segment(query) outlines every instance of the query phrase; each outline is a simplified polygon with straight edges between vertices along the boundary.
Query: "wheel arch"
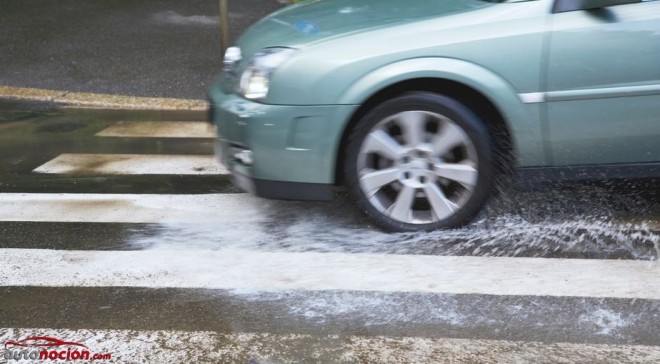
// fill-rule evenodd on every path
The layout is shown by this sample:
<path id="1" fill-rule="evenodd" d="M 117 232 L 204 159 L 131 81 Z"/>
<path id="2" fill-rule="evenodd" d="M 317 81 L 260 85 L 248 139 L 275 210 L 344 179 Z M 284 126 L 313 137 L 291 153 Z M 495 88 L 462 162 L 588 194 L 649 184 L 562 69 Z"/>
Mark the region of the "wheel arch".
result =
<path id="1" fill-rule="evenodd" d="M 343 172 L 345 152 L 344 147 L 351 130 L 367 112 L 383 101 L 411 92 L 432 92 L 451 97 L 471 108 L 484 120 L 495 142 L 495 151 L 497 158 L 498 170 L 505 173 L 514 168 L 517 162 L 515 156 L 519 153 L 516 140 L 516 122 L 524 128 L 526 127 L 523 121 L 527 118 L 533 119 L 523 109 L 524 105 L 511 85 L 495 74 L 483 68 L 466 62 L 450 59 L 439 59 L 433 58 L 409 60 L 387 66 L 365 76 L 344 93 L 340 102 L 361 105 L 346 122 L 340 139 L 336 147 L 335 183 L 342 184 L 344 177 Z"/>

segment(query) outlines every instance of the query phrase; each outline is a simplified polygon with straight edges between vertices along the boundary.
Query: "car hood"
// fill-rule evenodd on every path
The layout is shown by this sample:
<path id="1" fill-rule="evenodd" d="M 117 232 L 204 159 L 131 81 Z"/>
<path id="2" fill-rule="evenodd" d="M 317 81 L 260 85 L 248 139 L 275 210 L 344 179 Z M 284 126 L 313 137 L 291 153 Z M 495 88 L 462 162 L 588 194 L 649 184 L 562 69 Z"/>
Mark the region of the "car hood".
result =
<path id="1" fill-rule="evenodd" d="M 494 5 L 485 1 L 471 0 L 310 0 L 286 8 L 270 15 L 252 26 L 238 41 L 245 54 L 252 54 L 262 48 L 276 46 L 286 46 L 300 48 L 345 35 L 367 31 L 386 26 L 416 21 L 423 19 L 464 12 Z"/>

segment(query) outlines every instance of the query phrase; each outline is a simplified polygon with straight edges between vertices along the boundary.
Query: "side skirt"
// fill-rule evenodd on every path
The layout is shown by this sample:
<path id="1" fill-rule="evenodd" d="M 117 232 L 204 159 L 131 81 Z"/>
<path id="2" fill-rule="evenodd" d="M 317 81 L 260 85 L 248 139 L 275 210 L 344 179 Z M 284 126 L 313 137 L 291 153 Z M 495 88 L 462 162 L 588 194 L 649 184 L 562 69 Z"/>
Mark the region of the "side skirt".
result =
<path id="1" fill-rule="evenodd" d="M 622 164 L 577 166 L 545 167 L 532 167 L 520 168 L 516 171 L 514 180 L 517 186 L 527 186 L 531 187 L 535 186 L 560 183 L 594 181 L 648 178 L 653 178 L 660 179 L 660 163 L 641 163 L 637 164 Z"/>

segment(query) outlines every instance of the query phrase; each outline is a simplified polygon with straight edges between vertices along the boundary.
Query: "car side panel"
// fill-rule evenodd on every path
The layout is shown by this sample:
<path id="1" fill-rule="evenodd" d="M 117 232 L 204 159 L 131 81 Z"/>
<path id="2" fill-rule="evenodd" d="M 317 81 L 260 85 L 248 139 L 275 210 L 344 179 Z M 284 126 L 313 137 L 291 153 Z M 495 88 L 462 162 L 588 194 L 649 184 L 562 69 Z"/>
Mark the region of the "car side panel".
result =
<path id="1" fill-rule="evenodd" d="M 575 11 L 553 15 L 553 29 L 550 51 L 547 98 L 548 116 L 548 126 L 553 158 L 556 165 L 578 165 L 653 162 L 660 161 L 660 0 L 622 5 L 588 11 Z"/>

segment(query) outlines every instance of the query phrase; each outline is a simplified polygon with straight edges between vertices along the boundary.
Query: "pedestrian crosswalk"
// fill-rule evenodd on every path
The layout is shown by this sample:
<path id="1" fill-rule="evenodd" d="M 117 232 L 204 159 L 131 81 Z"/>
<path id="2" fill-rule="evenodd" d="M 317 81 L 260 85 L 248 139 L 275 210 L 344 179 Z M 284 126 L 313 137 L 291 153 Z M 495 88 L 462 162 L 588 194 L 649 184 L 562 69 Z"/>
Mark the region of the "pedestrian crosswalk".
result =
<path id="1" fill-rule="evenodd" d="M 100 352 L 112 352 L 115 362 L 278 362 L 301 361 L 328 362 L 657 362 L 660 358 L 660 264 L 652 260 L 591 259 L 587 256 L 561 257 L 479 256 L 478 252 L 457 256 L 409 247 L 403 252 L 364 248 L 358 251 L 329 251 L 315 246 L 313 233 L 298 242 L 295 228 L 278 217 L 292 213 L 291 209 L 308 209 L 310 204 L 266 201 L 245 193 L 190 193 L 164 194 L 142 189 L 139 193 L 6 193 L 0 190 L 0 229 L 11 222 L 47 224 L 69 230 L 69 223 L 103 226 L 104 233 L 116 223 L 118 247 L 130 240 L 133 228 L 148 236 L 162 228 L 181 231 L 176 249 L 133 245 L 131 249 L 88 249 L 89 243 L 57 244 L 59 248 L 0 246 L 0 342 L 38 335 L 80 341 Z M 83 153 L 62 149 L 48 161 L 33 167 L 34 176 L 125 176 L 187 175 L 193 178 L 228 175 L 212 155 L 147 153 L 118 150 L 108 153 Z M 213 133 L 205 123 L 185 121 L 118 121 L 88 138 L 211 140 Z M 186 244 L 200 240 L 198 231 L 236 229 L 232 236 L 255 240 L 243 246 L 219 240 L 187 248 Z M 342 245 L 364 237 L 366 231 L 343 229 L 330 238 Z M 334 233 L 321 227 L 333 218 L 328 213 L 307 223 L 326 239 Z M 435 235 L 399 234 L 394 238 L 422 245 Z M 658 232 L 650 232 L 645 241 L 658 242 Z M 94 239 L 93 234 L 81 233 L 79 239 Z M 50 315 L 52 320 L 38 321 Z"/>

